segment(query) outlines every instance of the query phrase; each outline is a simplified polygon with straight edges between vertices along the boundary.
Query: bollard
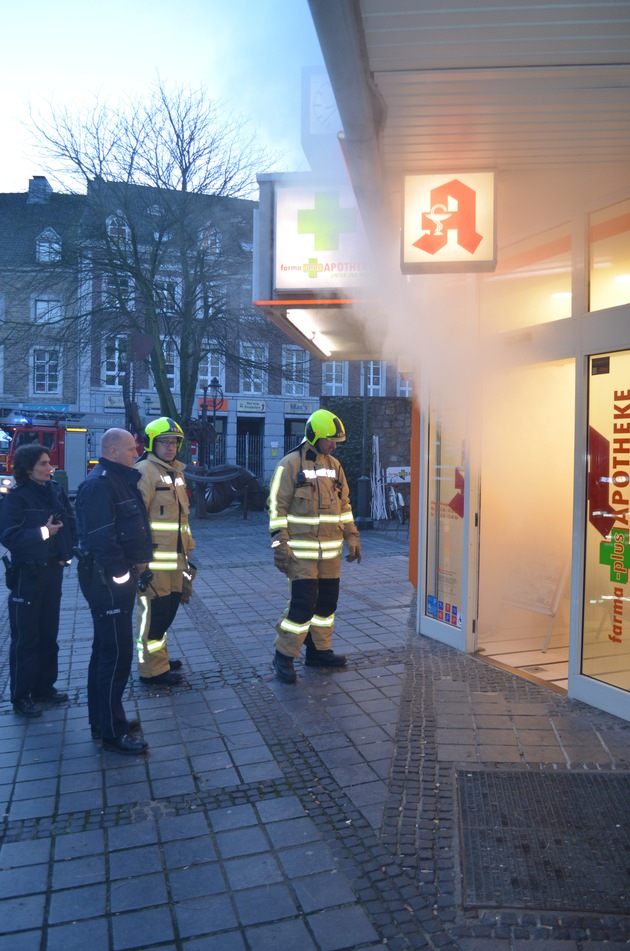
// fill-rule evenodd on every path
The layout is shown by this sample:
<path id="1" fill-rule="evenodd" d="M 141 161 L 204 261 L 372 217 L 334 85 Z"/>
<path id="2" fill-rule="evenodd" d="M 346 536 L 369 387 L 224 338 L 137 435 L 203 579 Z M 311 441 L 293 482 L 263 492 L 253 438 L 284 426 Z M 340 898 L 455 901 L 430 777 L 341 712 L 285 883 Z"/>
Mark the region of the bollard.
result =
<path id="1" fill-rule="evenodd" d="M 205 484 L 199 481 L 196 485 L 196 513 L 198 518 L 203 519 L 207 518 L 207 509 L 205 497 Z"/>

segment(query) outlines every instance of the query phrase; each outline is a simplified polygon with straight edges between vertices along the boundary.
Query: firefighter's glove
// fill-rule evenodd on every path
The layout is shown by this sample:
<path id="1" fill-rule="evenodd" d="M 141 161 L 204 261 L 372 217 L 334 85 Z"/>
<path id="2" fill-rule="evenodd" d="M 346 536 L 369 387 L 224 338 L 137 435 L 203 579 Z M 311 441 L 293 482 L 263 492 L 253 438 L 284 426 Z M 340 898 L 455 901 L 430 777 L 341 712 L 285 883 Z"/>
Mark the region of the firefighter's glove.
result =
<path id="1" fill-rule="evenodd" d="M 272 547 L 275 567 L 284 574 L 286 574 L 288 570 L 290 562 L 294 557 L 290 550 L 286 541 L 274 540 L 272 543 Z"/>
<path id="2" fill-rule="evenodd" d="M 362 558 L 361 548 L 358 536 L 350 536 L 347 540 L 348 553 L 345 560 L 350 563 L 355 561 L 360 565 Z"/>

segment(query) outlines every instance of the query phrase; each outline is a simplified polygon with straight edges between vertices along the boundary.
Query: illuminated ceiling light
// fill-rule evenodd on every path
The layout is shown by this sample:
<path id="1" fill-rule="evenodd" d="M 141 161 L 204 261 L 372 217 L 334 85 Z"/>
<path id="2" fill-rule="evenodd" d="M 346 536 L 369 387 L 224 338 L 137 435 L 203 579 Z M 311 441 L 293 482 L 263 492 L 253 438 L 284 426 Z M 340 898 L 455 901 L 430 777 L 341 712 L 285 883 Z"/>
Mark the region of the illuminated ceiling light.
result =
<path id="1" fill-rule="evenodd" d="M 304 336 L 311 337 L 316 331 L 311 318 L 307 311 L 288 309 L 286 313 L 287 318 Z"/>
<path id="2" fill-rule="evenodd" d="M 332 353 L 328 339 L 323 335 L 319 333 L 314 333 L 312 339 L 312 341 L 317 348 L 327 356 L 330 357 Z"/>
<path id="3" fill-rule="evenodd" d="M 552 299 L 561 300 L 570 300 L 572 297 L 572 293 L 568 291 L 563 291 L 561 292 L 556 292 L 551 295 Z"/>
<path id="4" fill-rule="evenodd" d="M 288 309 L 286 313 L 287 318 L 292 325 L 305 337 L 309 339 L 324 355 L 331 356 L 332 351 L 330 343 L 328 339 L 316 329 L 311 315 L 306 311 Z"/>
<path id="5" fill-rule="evenodd" d="M 622 275 L 617 275 L 614 279 L 616 282 L 624 284 L 630 284 L 630 274 L 620 274 Z"/>

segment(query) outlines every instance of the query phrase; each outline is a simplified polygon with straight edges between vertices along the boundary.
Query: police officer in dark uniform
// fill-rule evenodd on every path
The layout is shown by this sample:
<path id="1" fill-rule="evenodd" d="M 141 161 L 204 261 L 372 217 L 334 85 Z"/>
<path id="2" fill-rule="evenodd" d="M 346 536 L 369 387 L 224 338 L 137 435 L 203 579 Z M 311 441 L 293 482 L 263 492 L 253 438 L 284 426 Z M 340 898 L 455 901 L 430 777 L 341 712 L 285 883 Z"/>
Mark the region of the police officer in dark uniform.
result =
<path id="1" fill-rule="evenodd" d="M 8 603 L 11 634 L 10 659 L 11 700 L 15 713 L 30 718 L 42 716 L 41 702 L 59 704 L 68 701 L 68 694 L 57 690 L 54 685 L 58 675 L 58 635 L 63 567 L 70 562 L 76 541 L 75 521 L 71 506 L 60 485 L 51 480 L 50 456 L 46 448 L 37 444 L 20 447 L 15 454 L 13 474 L 17 485 L 7 494 L 0 507 L 0 541 L 11 553 L 11 565 L 7 571 L 7 584 L 10 588 Z"/>
<path id="2" fill-rule="evenodd" d="M 139 721 L 128 721 L 124 713 L 122 698 L 130 675 L 133 653 L 133 620 L 138 582 L 145 576 L 152 556 L 151 530 L 145 506 L 138 487 L 140 475 L 133 467 L 137 453 L 135 441 L 131 433 L 121 429 L 110 429 L 102 436 L 99 463 L 77 490 L 76 511 L 82 556 L 79 563 L 79 582 L 93 616 L 94 638 L 88 672 L 88 712 L 93 737 L 102 739 L 103 748 L 125 754 L 143 754 L 149 746 L 138 731 Z"/>

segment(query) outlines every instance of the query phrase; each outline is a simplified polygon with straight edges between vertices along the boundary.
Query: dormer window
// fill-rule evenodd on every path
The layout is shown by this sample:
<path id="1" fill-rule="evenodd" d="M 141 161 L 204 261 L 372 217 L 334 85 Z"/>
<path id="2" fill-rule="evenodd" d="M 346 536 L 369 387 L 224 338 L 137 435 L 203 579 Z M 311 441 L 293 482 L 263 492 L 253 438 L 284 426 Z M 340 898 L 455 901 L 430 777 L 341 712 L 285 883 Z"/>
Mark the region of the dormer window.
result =
<path id="1" fill-rule="evenodd" d="M 129 242 L 131 236 L 130 227 L 120 212 L 115 215 L 109 217 L 106 223 L 107 233 L 110 240 L 117 244 L 125 244 Z"/>
<path id="2" fill-rule="evenodd" d="M 220 231 L 213 227 L 209 227 L 200 231 L 200 242 L 203 249 L 212 255 L 217 255 L 220 253 L 222 240 Z"/>
<path id="3" fill-rule="evenodd" d="M 49 263 L 61 261 L 61 237 L 51 228 L 47 228 L 36 238 L 36 259 L 38 263 Z"/>

